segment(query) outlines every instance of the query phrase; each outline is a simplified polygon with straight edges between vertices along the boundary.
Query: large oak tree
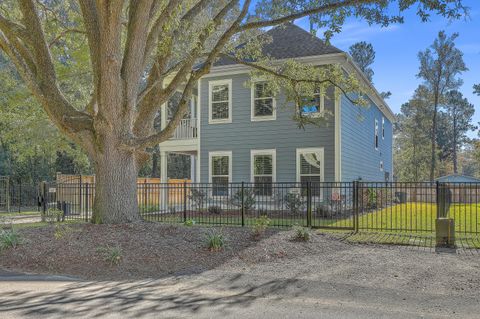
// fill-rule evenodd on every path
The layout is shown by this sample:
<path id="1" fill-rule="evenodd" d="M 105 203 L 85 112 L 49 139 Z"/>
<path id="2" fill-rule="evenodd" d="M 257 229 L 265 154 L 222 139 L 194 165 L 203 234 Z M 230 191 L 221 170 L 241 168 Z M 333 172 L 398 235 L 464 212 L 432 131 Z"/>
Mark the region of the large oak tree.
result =
<path id="1" fill-rule="evenodd" d="M 4 0 L 0 5 L 0 48 L 14 64 L 18 73 L 55 125 L 67 136 L 81 147 L 89 157 L 96 173 L 96 192 L 94 208 L 94 222 L 111 223 L 139 221 L 136 198 L 136 180 L 139 168 L 148 158 L 146 149 L 168 139 L 184 115 L 198 79 L 207 74 L 218 57 L 228 54 L 241 63 L 247 55 L 249 64 L 268 74 L 277 76 L 280 85 L 289 86 L 289 90 L 314 90 L 307 83 L 337 85 L 345 94 L 359 87 L 352 78 L 343 79 L 340 70 L 310 69 L 288 62 L 281 68 L 261 55 L 261 41 L 235 51 L 233 45 L 248 32 L 277 25 L 308 16 L 314 17 L 316 26 L 323 29 L 327 37 L 340 30 L 346 18 L 353 17 L 384 25 L 402 21 L 402 12 L 413 7 L 424 21 L 433 13 L 456 19 L 465 11 L 461 0 L 327 0 L 295 1 L 294 5 L 284 6 L 292 1 L 264 0 L 252 4 L 250 0 L 70 0 L 62 1 L 40 0 Z M 88 49 L 91 98 L 81 106 L 64 92 L 62 82 L 59 78 L 57 62 L 74 50 L 82 50 L 82 45 Z M 179 106 L 171 121 L 162 131 L 154 130 L 153 123 L 158 111 L 175 92 L 182 92 Z M 256 8 L 258 13 L 253 19 L 249 16 Z M 59 43 L 63 49 L 61 54 L 56 54 Z"/>

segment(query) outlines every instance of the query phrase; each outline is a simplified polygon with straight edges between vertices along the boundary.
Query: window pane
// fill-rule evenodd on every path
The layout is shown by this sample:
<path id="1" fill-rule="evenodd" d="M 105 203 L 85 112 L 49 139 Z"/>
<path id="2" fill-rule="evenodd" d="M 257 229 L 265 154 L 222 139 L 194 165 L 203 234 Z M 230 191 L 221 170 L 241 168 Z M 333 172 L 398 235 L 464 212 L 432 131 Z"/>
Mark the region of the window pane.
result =
<path id="1" fill-rule="evenodd" d="M 256 83 L 255 84 L 255 91 L 254 96 L 255 94 L 255 98 L 263 98 L 272 97 L 273 94 L 272 93 L 267 82 L 258 82 Z"/>
<path id="2" fill-rule="evenodd" d="M 255 100 L 254 115 L 255 116 L 272 116 L 273 114 L 273 99 L 269 98 L 271 99 L 263 99 Z"/>
<path id="3" fill-rule="evenodd" d="M 212 158 L 212 176 L 225 175 L 229 175 L 229 157 L 227 156 L 215 156 L 213 157 Z"/>
<path id="4" fill-rule="evenodd" d="M 254 177 L 255 187 L 254 185 L 255 193 L 256 195 L 261 196 L 271 196 L 272 194 L 272 189 L 273 187 L 272 182 L 273 180 L 271 176 L 257 176 L 259 177 Z"/>
<path id="5" fill-rule="evenodd" d="M 320 112 L 320 96 L 319 94 L 309 98 L 307 97 L 302 99 L 302 105 L 301 109 L 303 113 L 315 113 Z"/>
<path id="6" fill-rule="evenodd" d="M 212 177 L 212 195 L 215 196 L 227 196 L 228 194 L 228 177 Z"/>
<path id="7" fill-rule="evenodd" d="M 315 174 L 320 175 L 320 168 L 321 163 L 319 159 L 319 155 L 315 153 L 306 153 L 300 155 L 300 174 Z"/>
<path id="8" fill-rule="evenodd" d="M 272 175 L 273 173 L 273 164 L 272 155 L 255 155 L 254 158 L 254 175 Z"/>
<path id="9" fill-rule="evenodd" d="M 228 101 L 229 99 L 228 88 L 229 88 L 228 84 L 223 84 L 225 85 L 217 85 L 213 86 L 212 91 L 212 102 L 219 101 Z"/>
<path id="10" fill-rule="evenodd" d="M 212 119 L 228 119 L 229 117 L 229 106 L 228 102 L 214 102 L 216 103 L 212 103 Z"/>

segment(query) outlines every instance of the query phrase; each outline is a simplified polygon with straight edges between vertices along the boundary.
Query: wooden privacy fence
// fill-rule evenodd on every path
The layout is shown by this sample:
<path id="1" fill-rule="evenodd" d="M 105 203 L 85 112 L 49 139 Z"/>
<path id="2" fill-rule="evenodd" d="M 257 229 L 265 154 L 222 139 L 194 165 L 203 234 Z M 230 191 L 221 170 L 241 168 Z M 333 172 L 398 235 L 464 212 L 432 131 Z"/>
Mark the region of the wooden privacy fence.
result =
<path id="1" fill-rule="evenodd" d="M 78 207 L 78 211 L 93 207 L 93 203 L 95 192 L 95 176 L 91 175 L 70 175 L 57 173 L 56 178 L 56 184 L 63 186 L 55 188 L 55 198 L 57 202 L 62 202 L 71 203 L 72 206 Z M 151 185 L 161 184 L 161 178 L 146 178 L 142 177 L 137 179 L 137 198 L 139 205 L 146 207 L 160 204 L 164 202 L 173 205 L 181 203 L 184 197 L 184 184 L 190 184 L 192 180 L 184 179 L 169 179 L 166 186 L 167 191 L 158 187 L 148 187 Z"/>

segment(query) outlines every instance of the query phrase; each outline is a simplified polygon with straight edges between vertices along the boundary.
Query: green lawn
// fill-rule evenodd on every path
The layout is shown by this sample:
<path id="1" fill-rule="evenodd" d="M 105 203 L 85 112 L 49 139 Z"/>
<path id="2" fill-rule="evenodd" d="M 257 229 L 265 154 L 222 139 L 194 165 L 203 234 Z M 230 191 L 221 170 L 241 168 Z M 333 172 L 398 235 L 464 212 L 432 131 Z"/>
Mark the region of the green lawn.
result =
<path id="1" fill-rule="evenodd" d="M 0 217 L 9 217 L 20 216 L 24 216 L 39 215 L 40 213 L 41 212 L 33 211 L 22 211 L 20 212 L 16 211 L 12 211 L 10 212 L 0 212 Z"/>
<path id="2" fill-rule="evenodd" d="M 359 216 L 358 224 L 360 230 L 383 230 L 403 232 L 431 232 L 435 230 L 435 222 L 437 214 L 437 205 L 428 203 L 404 203 L 391 206 L 383 209 L 365 213 Z M 451 204 L 448 216 L 455 219 L 455 229 L 457 233 L 478 233 L 480 230 L 480 204 Z M 332 224 L 332 226 L 340 226 L 349 223 L 353 223 L 352 217 Z"/>

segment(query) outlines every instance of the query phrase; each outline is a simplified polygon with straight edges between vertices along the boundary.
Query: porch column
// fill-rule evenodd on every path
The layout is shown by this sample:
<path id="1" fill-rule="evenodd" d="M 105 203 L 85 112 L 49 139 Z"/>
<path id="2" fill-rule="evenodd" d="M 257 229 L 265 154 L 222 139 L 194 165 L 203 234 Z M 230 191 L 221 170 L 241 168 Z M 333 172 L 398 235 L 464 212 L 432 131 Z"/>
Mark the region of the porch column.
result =
<path id="1" fill-rule="evenodd" d="M 196 183 L 196 156 L 194 155 L 190 155 L 191 162 L 190 169 L 190 179 L 192 183 Z"/>
<path id="2" fill-rule="evenodd" d="M 161 184 L 160 199 L 160 206 L 161 210 L 165 210 L 168 209 L 168 197 L 167 199 L 168 191 L 167 186 L 164 184 L 168 183 L 168 178 L 167 174 L 168 170 L 167 167 L 168 163 L 167 158 L 167 152 L 160 150 L 160 177 L 162 185 Z"/>

